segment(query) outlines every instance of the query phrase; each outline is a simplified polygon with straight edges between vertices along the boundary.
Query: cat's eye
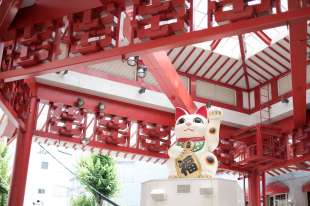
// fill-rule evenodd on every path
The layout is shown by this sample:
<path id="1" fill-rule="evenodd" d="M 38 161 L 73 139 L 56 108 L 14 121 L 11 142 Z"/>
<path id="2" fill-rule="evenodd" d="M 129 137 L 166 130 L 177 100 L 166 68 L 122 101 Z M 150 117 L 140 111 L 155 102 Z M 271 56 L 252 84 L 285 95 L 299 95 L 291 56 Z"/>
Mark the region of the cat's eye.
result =
<path id="1" fill-rule="evenodd" d="M 186 121 L 184 120 L 186 119 L 182 118 L 178 120 L 177 124 L 180 125 L 178 124 L 182 124 Z"/>
<path id="2" fill-rule="evenodd" d="M 202 119 L 198 117 L 196 117 L 195 119 L 194 117 L 194 122 L 197 123 L 203 123 Z"/>

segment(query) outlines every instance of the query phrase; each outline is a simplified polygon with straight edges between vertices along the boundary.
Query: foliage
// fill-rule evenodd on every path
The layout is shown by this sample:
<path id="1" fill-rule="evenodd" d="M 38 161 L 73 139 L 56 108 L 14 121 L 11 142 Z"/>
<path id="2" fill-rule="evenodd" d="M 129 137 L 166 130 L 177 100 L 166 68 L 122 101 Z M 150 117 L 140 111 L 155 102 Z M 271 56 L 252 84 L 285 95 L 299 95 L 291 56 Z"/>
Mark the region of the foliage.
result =
<path id="1" fill-rule="evenodd" d="M 79 177 L 81 181 L 86 187 L 89 192 L 93 194 L 98 204 L 100 204 L 102 200 L 98 192 L 102 194 L 108 197 L 112 197 L 118 190 L 118 181 L 116 176 L 116 172 L 115 163 L 113 159 L 108 156 L 96 154 L 92 154 L 92 155 L 86 158 L 81 159 L 79 163 L 78 172 Z M 97 193 L 94 189 L 94 188 L 98 191 Z"/>
<path id="2" fill-rule="evenodd" d="M 8 166 L 8 150 L 6 144 L 1 144 L 0 142 L 0 206 L 5 206 L 7 202 L 8 190 L 9 183 Z"/>
<path id="3" fill-rule="evenodd" d="M 71 205 L 74 206 L 96 206 L 96 202 L 94 198 L 92 197 L 91 197 L 85 195 L 81 195 L 83 196 L 79 196 L 73 199 L 72 198 L 72 202 Z"/>

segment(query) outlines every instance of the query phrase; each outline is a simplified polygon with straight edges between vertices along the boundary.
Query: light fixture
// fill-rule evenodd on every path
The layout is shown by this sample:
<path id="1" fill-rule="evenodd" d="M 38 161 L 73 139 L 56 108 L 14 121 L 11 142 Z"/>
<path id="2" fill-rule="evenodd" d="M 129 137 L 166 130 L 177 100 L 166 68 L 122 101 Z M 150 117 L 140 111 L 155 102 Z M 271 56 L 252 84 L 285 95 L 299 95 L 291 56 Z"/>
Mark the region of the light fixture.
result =
<path id="1" fill-rule="evenodd" d="M 64 75 L 68 74 L 68 70 L 62 70 L 64 71 L 60 71 L 56 72 L 56 74 L 60 74 Z"/>
<path id="2" fill-rule="evenodd" d="M 206 106 L 208 109 L 211 108 L 212 105 L 211 102 L 207 102 L 206 105 Z"/>
<path id="3" fill-rule="evenodd" d="M 282 97 L 281 100 L 282 103 L 288 104 L 289 102 L 290 101 L 286 98 Z"/>
<path id="4" fill-rule="evenodd" d="M 138 92 L 140 94 L 144 94 L 146 92 L 146 88 L 145 87 L 141 87 Z"/>
<path id="5" fill-rule="evenodd" d="M 105 105 L 101 102 L 100 102 L 97 107 L 99 111 L 99 112 L 103 112 L 105 108 Z"/>
<path id="6" fill-rule="evenodd" d="M 137 66 L 139 57 L 137 56 L 131 56 L 133 57 L 128 57 L 127 60 L 127 64 L 130 66 Z"/>
<path id="7" fill-rule="evenodd" d="M 146 77 L 147 69 L 148 68 L 144 65 L 141 64 L 137 66 L 137 77 L 142 79 Z"/>
<path id="8" fill-rule="evenodd" d="M 75 106 L 79 108 L 82 108 L 84 106 L 84 102 L 85 103 L 83 98 L 79 97 L 78 97 L 75 103 Z"/>

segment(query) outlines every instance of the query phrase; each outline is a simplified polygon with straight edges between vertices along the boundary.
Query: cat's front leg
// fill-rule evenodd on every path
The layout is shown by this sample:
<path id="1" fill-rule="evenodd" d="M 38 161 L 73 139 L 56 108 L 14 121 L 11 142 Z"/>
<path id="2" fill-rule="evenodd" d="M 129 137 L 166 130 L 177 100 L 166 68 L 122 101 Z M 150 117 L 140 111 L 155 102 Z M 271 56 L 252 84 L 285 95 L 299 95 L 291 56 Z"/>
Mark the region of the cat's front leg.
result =
<path id="1" fill-rule="evenodd" d="M 212 108 L 208 110 L 208 116 L 209 124 L 208 122 L 206 137 L 207 137 L 208 151 L 212 152 L 218 147 L 219 141 L 219 134 L 221 121 L 223 117 L 223 113 L 222 109 L 216 107 L 212 107 Z"/>

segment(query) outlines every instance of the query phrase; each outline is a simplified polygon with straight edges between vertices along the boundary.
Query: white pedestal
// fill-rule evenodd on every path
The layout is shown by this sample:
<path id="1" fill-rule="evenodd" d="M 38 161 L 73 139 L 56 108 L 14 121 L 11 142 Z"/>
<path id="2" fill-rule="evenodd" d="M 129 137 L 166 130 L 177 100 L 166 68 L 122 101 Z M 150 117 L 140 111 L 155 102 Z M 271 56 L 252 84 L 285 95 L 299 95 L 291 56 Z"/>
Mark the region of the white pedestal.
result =
<path id="1" fill-rule="evenodd" d="M 243 192 L 240 187 L 236 181 L 227 180 L 223 179 L 169 179 L 165 180 L 153 180 L 146 182 L 142 184 L 141 206 L 244 206 L 244 201 Z"/>

